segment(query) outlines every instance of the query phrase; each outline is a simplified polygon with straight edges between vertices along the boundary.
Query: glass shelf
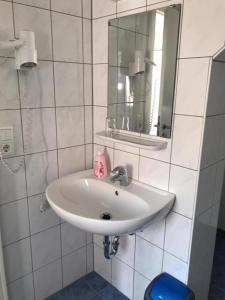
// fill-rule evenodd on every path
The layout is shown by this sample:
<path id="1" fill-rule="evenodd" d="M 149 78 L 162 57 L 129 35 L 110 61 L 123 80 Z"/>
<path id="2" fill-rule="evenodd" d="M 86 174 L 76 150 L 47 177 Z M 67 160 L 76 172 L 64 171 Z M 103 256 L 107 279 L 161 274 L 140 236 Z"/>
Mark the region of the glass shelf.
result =
<path id="1" fill-rule="evenodd" d="M 153 137 L 149 138 L 142 137 L 142 136 L 126 134 L 120 132 L 115 131 L 105 132 L 107 131 L 97 132 L 96 135 L 97 137 L 102 139 L 104 140 L 108 140 L 131 146 L 137 147 L 143 149 L 155 151 L 159 151 L 165 149 L 166 149 L 168 142 L 165 140 L 154 139 Z"/>

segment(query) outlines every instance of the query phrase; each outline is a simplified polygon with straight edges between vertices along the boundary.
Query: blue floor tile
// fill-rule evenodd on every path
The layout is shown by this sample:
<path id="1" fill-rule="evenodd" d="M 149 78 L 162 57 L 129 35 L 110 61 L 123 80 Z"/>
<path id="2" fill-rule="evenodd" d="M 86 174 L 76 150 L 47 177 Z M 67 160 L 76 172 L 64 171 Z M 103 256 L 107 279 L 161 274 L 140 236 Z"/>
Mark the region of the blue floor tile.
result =
<path id="1" fill-rule="evenodd" d="M 105 300 L 103 298 L 98 295 L 97 295 L 92 299 L 90 300 Z"/>
<path id="2" fill-rule="evenodd" d="M 80 300 L 90 300 L 94 298 L 96 294 L 94 290 L 88 285 L 84 279 L 80 279 L 71 285 L 65 288 L 59 292 L 52 296 L 47 299 L 48 300 L 75 300 L 73 299 Z"/>
<path id="3" fill-rule="evenodd" d="M 122 294 L 115 288 L 103 278 L 95 272 L 92 272 L 62 290 L 51 296 L 45 300 L 130 300 Z"/>
<path id="4" fill-rule="evenodd" d="M 104 300 L 130 300 L 127 297 L 122 294 L 115 288 L 111 285 L 110 284 L 108 285 L 102 290 L 101 290 L 99 294 L 101 295 Z"/>
<path id="5" fill-rule="evenodd" d="M 92 272 L 90 273 L 84 277 L 84 278 L 91 287 L 98 292 L 99 291 L 106 287 L 109 283 L 103 278 L 95 272 Z"/>

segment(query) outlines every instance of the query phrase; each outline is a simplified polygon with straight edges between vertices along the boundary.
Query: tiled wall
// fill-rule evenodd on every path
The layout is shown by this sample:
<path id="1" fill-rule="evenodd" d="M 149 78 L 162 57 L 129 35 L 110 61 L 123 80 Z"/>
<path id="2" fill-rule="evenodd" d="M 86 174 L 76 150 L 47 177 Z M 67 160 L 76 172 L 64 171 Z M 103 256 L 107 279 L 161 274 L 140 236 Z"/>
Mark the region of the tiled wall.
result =
<path id="1" fill-rule="evenodd" d="M 129 176 L 151 185 L 173 192 L 177 197 L 173 211 L 165 221 L 150 227 L 142 233 L 138 233 L 134 236 L 128 236 L 122 237 L 118 255 L 111 261 L 106 261 L 103 256 L 102 249 L 102 237 L 94 236 L 94 269 L 108 280 L 131 299 L 136 300 L 142 300 L 145 288 L 150 281 L 158 274 L 163 271 L 167 271 L 184 282 L 189 282 L 197 294 L 197 300 L 206 300 L 210 275 L 217 213 L 224 167 L 223 155 L 218 154 L 218 149 L 223 152 L 222 138 L 223 116 L 213 116 L 221 112 L 223 90 L 217 95 L 209 92 L 218 88 L 217 83 L 218 78 L 222 78 L 221 73 L 212 62 L 213 55 L 223 46 L 225 31 L 223 24 L 223 17 L 225 13 L 225 3 L 220 0 L 213 1 L 207 0 L 160 1 L 154 0 L 123 0 L 116 3 L 110 0 L 93 0 L 93 69 L 94 133 L 104 129 L 107 107 L 108 20 L 118 17 L 166 6 L 175 3 L 183 3 L 183 10 L 178 58 L 178 67 L 172 133 L 172 137 L 169 141 L 167 149 L 159 152 L 148 151 L 137 148 L 124 146 L 118 143 L 105 142 L 94 136 L 95 149 L 105 147 L 109 158 L 108 162 L 110 170 L 118 164 L 126 165 L 129 171 Z M 212 66 L 211 89 L 208 89 Z"/>
<path id="2" fill-rule="evenodd" d="M 17 164 L 25 147 L 27 151 L 22 169 L 14 176 L 0 166 L 0 218 L 10 299 L 43 299 L 92 269 L 92 251 L 91 236 L 61 222 L 50 209 L 42 215 L 39 210 L 41 195 L 45 187 L 44 172 L 47 160 L 49 161 L 48 182 L 59 176 L 92 166 L 92 105 L 91 7 L 90 0 L 77 1 L 43 0 L 34 1 L 30 0 L 6 1 L 0 0 L 0 40 L 10 38 L 21 29 L 30 29 L 36 32 L 39 60 L 39 73 L 42 91 L 35 70 L 18 77 L 13 68 L 13 60 L 9 59 L 0 66 L 0 126 L 15 125 L 16 155 L 7 161 L 11 164 Z M 223 84 L 216 85 L 223 75 L 223 62 L 212 62 L 212 56 L 223 46 L 225 33 L 224 24 L 225 5 L 223 0 L 164 0 L 123 0 L 117 3 L 111 0 L 93 0 L 93 59 L 94 133 L 104 129 L 107 109 L 108 19 L 140 12 L 175 3 L 184 3 L 178 63 L 178 69 L 172 135 L 166 150 L 155 152 L 124 146 L 118 143 L 104 143 L 95 137 L 95 152 L 98 147 L 106 147 L 109 159 L 109 169 L 121 163 L 128 166 L 129 176 L 151 185 L 174 192 L 177 196 L 176 204 L 168 219 L 136 235 L 122 237 L 118 256 L 111 261 L 106 261 L 103 256 L 101 236 L 94 236 L 94 269 L 133 300 L 142 300 L 145 287 L 161 270 L 166 271 L 194 287 L 199 300 L 206 300 L 213 248 L 209 244 L 213 245 L 218 211 L 220 190 L 224 168 L 222 139 L 224 126 Z M 29 135 L 27 122 L 31 118 L 31 144 L 26 142 Z M 42 128 L 47 136 L 47 149 L 43 139 Z M 218 90 L 218 94 L 209 93 Z"/>
<path id="3" fill-rule="evenodd" d="M 20 161 L 22 166 L 16 175 L 10 174 L 4 166 L 0 165 L 0 226 L 2 233 L 7 281 L 10 300 L 41 300 L 77 279 L 93 269 L 93 257 L 92 236 L 70 225 L 61 222 L 51 209 L 41 213 L 39 208 L 42 194 L 46 186 L 45 171 L 48 160 L 47 181 L 49 182 L 62 175 L 92 167 L 92 61 L 91 38 L 91 0 L 69 0 L 65 1 L 57 0 L 19 0 L 17 1 L 0 1 L 0 40 L 12 38 L 21 30 L 34 30 L 36 37 L 39 63 L 37 69 L 17 74 L 14 68 L 14 60 L 1 58 L 0 75 L 0 127 L 13 126 L 15 137 L 15 157 L 8 159 L 7 163 L 15 167 Z M 25 159 L 21 155 L 26 152 Z M 0 55 L 7 54 L 0 51 Z"/>
<path id="4" fill-rule="evenodd" d="M 220 209 L 221 196 L 225 165 L 225 106 L 224 99 L 225 89 L 223 81 L 225 77 L 225 61 L 223 57 L 225 52 L 225 51 L 216 56 L 212 63 L 209 85 L 208 98 L 206 113 L 201 162 L 201 168 L 199 176 L 199 181 L 197 199 L 195 214 L 195 224 L 193 234 L 192 248 L 191 255 L 189 277 L 189 281 L 191 285 L 196 291 L 197 295 L 197 299 L 207 299 L 210 281 L 213 259 L 218 217 Z"/>

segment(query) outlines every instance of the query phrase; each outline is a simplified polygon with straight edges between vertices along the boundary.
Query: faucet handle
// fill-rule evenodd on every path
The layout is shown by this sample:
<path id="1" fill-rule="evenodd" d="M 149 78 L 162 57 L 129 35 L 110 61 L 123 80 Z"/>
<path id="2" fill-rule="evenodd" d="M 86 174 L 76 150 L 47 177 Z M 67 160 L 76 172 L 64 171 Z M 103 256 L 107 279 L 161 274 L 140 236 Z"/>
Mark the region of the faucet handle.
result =
<path id="1" fill-rule="evenodd" d="M 127 174 L 127 169 L 125 167 L 121 166 L 118 166 L 116 167 L 110 172 L 114 173 L 112 174 L 119 173 L 119 175 L 123 175 Z"/>
<path id="2" fill-rule="evenodd" d="M 112 174 L 114 174 L 112 178 L 111 179 L 112 182 L 119 181 L 120 181 L 120 185 L 123 186 L 127 186 L 129 183 L 128 177 L 128 173 L 126 168 L 122 166 L 118 166 L 116 167 L 112 170 Z"/>

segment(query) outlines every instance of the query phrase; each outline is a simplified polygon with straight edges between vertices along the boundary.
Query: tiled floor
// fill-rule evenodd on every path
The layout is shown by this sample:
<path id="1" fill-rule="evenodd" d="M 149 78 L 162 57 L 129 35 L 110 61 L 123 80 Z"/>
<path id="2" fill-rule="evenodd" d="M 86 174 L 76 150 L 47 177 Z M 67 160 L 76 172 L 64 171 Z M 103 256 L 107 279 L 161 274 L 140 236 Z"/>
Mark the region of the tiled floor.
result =
<path id="1" fill-rule="evenodd" d="M 211 282 L 211 286 L 210 290 L 209 299 L 207 300 L 225 300 L 225 232 L 220 230 L 218 230 L 215 249 L 213 266 Z"/>
<path id="2" fill-rule="evenodd" d="M 95 272 L 92 272 L 57 293 L 47 298 L 47 300 L 128 300 L 128 298 L 122 294 L 110 284 Z"/>

